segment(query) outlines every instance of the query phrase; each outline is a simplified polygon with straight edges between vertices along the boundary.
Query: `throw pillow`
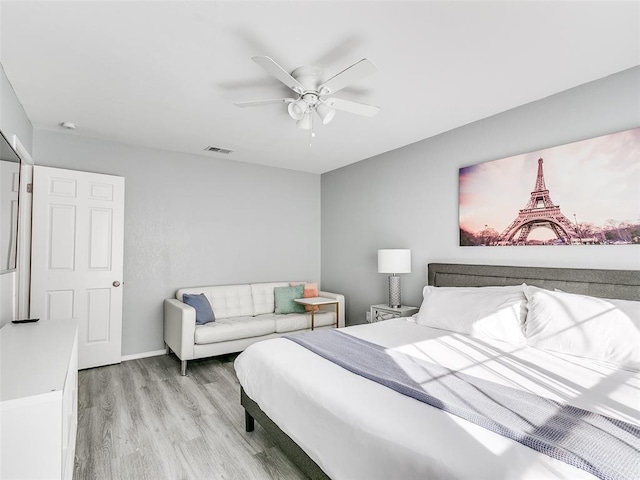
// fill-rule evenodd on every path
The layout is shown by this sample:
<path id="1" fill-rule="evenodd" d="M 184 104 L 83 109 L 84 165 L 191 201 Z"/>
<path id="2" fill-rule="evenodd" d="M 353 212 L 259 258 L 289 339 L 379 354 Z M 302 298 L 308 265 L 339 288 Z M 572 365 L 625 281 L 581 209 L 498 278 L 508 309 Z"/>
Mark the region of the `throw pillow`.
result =
<path id="1" fill-rule="evenodd" d="M 290 286 L 294 286 L 303 285 L 304 287 L 303 298 L 314 298 L 319 296 L 318 282 L 290 282 Z M 312 311 L 317 311 L 321 310 L 319 306 L 307 305 L 304 309 L 309 312 Z"/>
<path id="2" fill-rule="evenodd" d="M 304 298 L 304 285 L 297 285 L 299 286 L 281 287 L 274 287 L 275 311 L 276 314 L 300 313 L 306 312 L 304 306 L 294 301 L 294 299 Z"/>
<path id="3" fill-rule="evenodd" d="M 303 294 L 304 298 L 313 298 L 319 296 L 318 283 L 315 282 L 311 283 L 305 283 L 304 288 Z M 321 307 L 317 306 L 307 305 L 309 306 L 305 306 L 305 310 L 310 312 L 311 311 L 319 311 Z"/>
<path id="4" fill-rule="evenodd" d="M 206 296 L 202 293 L 200 294 L 183 294 L 183 302 L 188 305 L 192 306 L 196 311 L 196 324 L 201 325 L 215 321 L 215 316 L 211 306 Z"/>

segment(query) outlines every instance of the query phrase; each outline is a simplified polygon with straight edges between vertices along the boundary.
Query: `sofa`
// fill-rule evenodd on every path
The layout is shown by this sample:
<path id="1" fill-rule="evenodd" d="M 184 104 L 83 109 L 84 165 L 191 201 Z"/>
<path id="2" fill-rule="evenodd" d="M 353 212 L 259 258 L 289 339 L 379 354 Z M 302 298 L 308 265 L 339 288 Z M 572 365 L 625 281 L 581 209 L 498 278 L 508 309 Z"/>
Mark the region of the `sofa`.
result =
<path id="1" fill-rule="evenodd" d="M 187 361 L 242 351 L 250 345 L 256 342 L 311 328 L 311 312 L 276 314 L 276 306 L 274 288 L 290 286 L 291 282 L 271 282 L 234 285 L 210 286 L 177 289 L 175 298 L 164 300 L 164 339 L 168 354 L 172 351 L 181 361 L 181 374 L 186 375 Z M 338 327 L 345 327 L 345 302 L 344 295 L 322 291 L 318 291 L 319 296 L 334 299 L 339 303 L 336 316 L 336 304 L 322 305 L 314 314 L 314 328 L 335 328 L 337 319 Z M 215 321 L 201 325 L 196 325 L 196 309 L 182 301 L 184 294 L 204 294 L 210 303 L 215 315 Z"/>

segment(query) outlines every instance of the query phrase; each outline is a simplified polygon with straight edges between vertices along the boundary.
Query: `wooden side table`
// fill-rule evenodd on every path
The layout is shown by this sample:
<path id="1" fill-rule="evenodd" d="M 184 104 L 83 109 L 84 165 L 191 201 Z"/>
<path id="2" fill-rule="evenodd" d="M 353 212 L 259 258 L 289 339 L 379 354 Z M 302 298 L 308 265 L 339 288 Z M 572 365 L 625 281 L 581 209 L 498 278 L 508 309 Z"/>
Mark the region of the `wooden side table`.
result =
<path id="1" fill-rule="evenodd" d="M 294 299 L 294 301 L 300 304 L 307 306 L 315 306 L 328 305 L 335 304 L 336 312 L 336 328 L 340 327 L 339 326 L 339 304 L 338 300 L 329 298 L 321 297 L 313 297 L 307 298 Z M 314 330 L 314 319 L 315 309 L 311 309 L 311 330 Z"/>
<path id="2" fill-rule="evenodd" d="M 385 304 L 379 304 L 370 306 L 370 317 L 371 319 L 371 323 L 394 318 L 408 317 L 413 315 L 419 311 L 418 307 L 404 305 L 396 308 Z"/>

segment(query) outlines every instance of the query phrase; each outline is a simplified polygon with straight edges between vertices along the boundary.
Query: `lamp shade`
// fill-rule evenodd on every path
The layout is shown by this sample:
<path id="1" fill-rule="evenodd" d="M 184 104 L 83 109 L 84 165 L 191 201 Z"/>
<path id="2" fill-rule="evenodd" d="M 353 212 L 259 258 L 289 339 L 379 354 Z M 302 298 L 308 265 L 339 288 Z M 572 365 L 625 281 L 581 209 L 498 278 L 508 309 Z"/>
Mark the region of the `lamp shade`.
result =
<path id="1" fill-rule="evenodd" d="M 303 117 L 307 109 L 307 103 L 300 99 L 288 104 L 288 109 L 289 115 L 295 120 L 301 120 Z"/>
<path id="2" fill-rule="evenodd" d="M 411 249 L 380 249 L 378 252 L 378 273 L 390 273 L 394 274 L 403 273 L 411 273 Z"/>
<path id="3" fill-rule="evenodd" d="M 323 125 L 327 124 L 335 117 L 336 111 L 333 109 L 322 103 L 315 108 L 322 121 Z"/>
<path id="4" fill-rule="evenodd" d="M 296 122 L 297 125 L 299 129 L 306 130 L 310 130 L 312 127 L 312 112 L 308 112 L 304 113 L 301 119 Z"/>

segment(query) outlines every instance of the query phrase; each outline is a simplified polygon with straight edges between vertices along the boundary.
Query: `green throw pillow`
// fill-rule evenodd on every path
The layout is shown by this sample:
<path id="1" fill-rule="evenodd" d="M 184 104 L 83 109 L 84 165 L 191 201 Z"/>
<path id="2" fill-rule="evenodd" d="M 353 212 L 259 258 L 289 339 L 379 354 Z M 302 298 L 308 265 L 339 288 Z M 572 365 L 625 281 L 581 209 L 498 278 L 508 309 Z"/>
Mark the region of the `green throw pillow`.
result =
<path id="1" fill-rule="evenodd" d="M 301 313 L 305 313 L 305 306 L 294 301 L 294 299 L 303 298 L 304 289 L 304 285 L 297 285 L 299 286 L 281 287 L 274 287 L 275 307 L 275 313 L 278 314 Z"/>

